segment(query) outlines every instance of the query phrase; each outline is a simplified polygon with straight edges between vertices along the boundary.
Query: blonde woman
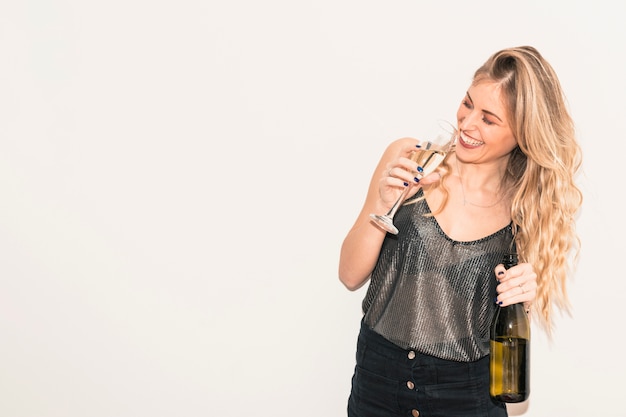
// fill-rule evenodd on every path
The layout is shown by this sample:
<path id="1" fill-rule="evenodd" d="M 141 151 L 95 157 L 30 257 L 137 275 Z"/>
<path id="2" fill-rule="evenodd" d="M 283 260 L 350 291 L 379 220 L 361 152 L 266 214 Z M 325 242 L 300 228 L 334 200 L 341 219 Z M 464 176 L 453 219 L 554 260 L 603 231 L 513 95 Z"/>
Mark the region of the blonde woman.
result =
<path id="1" fill-rule="evenodd" d="M 420 141 L 410 138 L 397 139 L 388 146 L 375 169 L 363 208 L 342 244 L 338 278 L 351 291 L 369 283 L 363 302 L 363 317 L 357 344 L 357 359 L 348 406 L 349 417 L 382 416 L 462 417 L 481 416 L 507 416 L 506 405 L 490 400 L 488 371 L 489 323 L 497 307 L 523 302 L 533 318 L 550 334 L 555 309 L 569 310 L 566 288 L 567 275 L 578 246 L 574 219 L 583 199 L 574 178 L 581 164 L 580 150 L 557 75 L 535 47 L 525 46 L 501 50 L 490 57 L 477 71 L 457 110 L 458 139 L 455 151 L 438 171 L 420 180 L 414 179 L 415 163 L 408 158 Z M 371 222 L 369 213 L 386 213 L 405 187 L 410 187 L 409 199 L 394 216 L 399 235 L 388 234 Z M 514 242 L 521 262 L 507 271 L 499 262 Z"/>

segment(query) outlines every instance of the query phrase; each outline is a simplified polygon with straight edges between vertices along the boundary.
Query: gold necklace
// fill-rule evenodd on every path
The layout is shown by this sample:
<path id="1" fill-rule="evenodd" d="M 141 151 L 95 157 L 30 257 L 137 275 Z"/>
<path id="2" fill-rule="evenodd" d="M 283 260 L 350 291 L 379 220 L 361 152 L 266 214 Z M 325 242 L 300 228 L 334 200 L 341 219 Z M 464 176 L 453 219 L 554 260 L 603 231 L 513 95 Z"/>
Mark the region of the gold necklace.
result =
<path id="1" fill-rule="evenodd" d="M 458 175 L 461 187 L 462 194 L 463 200 L 463 205 L 465 206 L 468 204 L 480 208 L 491 208 L 497 205 L 503 200 L 504 196 L 500 197 L 497 201 L 492 204 L 488 205 L 480 205 L 472 202 L 467 199 L 465 194 L 463 182 L 463 179 L 460 173 L 460 169 L 458 163 L 458 159 L 455 159 Z"/>

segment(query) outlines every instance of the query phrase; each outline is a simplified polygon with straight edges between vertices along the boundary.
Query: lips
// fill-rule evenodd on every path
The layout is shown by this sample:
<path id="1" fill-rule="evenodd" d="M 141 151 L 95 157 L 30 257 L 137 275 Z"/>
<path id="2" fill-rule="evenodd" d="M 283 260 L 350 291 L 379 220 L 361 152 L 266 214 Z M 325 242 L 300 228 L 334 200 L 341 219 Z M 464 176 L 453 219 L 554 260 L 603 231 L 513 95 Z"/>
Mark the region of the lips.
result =
<path id="1" fill-rule="evenodd" d="M 476 140 L 467 136 L 461 132 L 459 136 L 459 140 L 462 144 L 463 145 L 467 147 L 476 147 L 480 146 L 484 144 L 484 142 Z"/>

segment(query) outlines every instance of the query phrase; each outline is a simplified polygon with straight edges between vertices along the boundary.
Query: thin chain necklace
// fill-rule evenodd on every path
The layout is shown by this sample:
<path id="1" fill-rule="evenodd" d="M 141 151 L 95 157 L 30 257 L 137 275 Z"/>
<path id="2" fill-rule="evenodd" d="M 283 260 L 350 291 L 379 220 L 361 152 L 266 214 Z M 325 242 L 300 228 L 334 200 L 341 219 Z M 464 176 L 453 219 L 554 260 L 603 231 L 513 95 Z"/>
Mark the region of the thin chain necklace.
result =
<path id="1" fill-rule="evenodd" d="M 463 201 L 463 205 L 466 206 L 467 204 L 480 208 L 491 208 L 497 205 L 503 200 L 504 196 L 501 196 L 497 201 L 492 204 L 488 205 L 480 205 L 472 202 L 467 199 L 465 193 L 463 182 L 463 179 L 460 173 L 460 169 L 458 163 L 458 159 L 455 158 L 455 161 L 456 165 L 462 193 Z"/>

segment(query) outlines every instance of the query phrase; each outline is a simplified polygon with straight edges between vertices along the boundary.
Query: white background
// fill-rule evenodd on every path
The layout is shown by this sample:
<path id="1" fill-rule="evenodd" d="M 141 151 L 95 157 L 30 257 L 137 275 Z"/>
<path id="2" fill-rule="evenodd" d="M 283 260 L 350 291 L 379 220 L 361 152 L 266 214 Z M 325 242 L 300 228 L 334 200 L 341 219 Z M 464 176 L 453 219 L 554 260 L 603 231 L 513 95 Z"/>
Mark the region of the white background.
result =
<path id="1" fill-rule="evenodd" d="M 511 408 L 512 416 L 626 416 L 623 344 L 624 253 L 617 248 L 625 233 L 621 200 L 624 146 L 623 123 L 626 95 L 625 8 L 619 1 L 422 1 L 320 0 L 316 1 L 82 0 L 0 1 L 0 417 L 255 416 L 344 417 L 365 288 L 350 293 L 336 279 L 340 244 L 361 207 L 372 171 L 387 142 L 402 136 L 421 137 L 436 118 L 452 119 L 476 68 L 500 48 L 529 44 L 538 48 L 560 74 L 583 148 L 584 166 L 578 182 L 586 198 L 577 223 L 583 246 L 580 262 L 569 284 L 574 316 L 559 317 L 553 342 L 534 330 L 531 400 Z"/>

